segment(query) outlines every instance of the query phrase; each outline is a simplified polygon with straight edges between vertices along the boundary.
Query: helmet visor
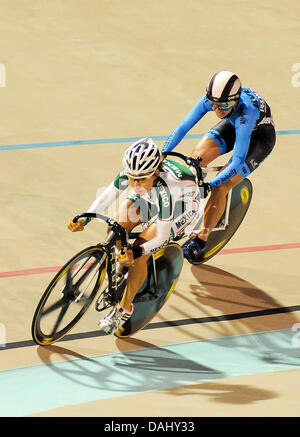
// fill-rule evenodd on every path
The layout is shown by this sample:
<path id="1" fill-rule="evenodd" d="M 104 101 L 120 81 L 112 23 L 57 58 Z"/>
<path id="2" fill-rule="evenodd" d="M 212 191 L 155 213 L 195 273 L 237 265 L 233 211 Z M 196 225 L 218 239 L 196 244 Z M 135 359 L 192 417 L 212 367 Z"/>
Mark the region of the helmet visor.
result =
<path id="1" fill-rule="evenodd" d="M 210 100 L 209 100 L 211 104 L 213 109 L 218 109 L 226 111 L 232 108 L 237 103 L 236 100 L 232 100 L 227 102 L 217 102 Z"/>
<path id="2" fill-rule="evenodd" d="M 127 172 L 126 173 L 127 176 L 129 180 L 140 180 L 142 182 L 149 178 L 150 177 L 154 175 L 155 171 L 151 172 L 146 174 L 134 175 Z"/>

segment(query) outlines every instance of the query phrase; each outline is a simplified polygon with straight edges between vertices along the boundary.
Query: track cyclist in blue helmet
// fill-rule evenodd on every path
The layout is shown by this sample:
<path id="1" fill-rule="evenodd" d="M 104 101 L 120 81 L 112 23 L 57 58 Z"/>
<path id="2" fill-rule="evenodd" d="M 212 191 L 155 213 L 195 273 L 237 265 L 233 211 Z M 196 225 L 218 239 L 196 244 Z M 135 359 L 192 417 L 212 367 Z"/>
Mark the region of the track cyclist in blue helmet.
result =
<path id="1" fill-rule="evenodd" d="M 129 268 L 127 284 L 121 300 L 99 323 L 100 329 L 109 334 L 113 334 L 131 317 L 133 310 L 132 300 L 147 277 L 147 259 L 154 253 L 182 234 L 184 229 L 195 217 L 200 206 L 199 189 L 195 176 L 188 167 L 177 162 L 167 159 L 163 159 L 161 152 L 151 138 L 144 138 L 134 143 L 126 150 L 123 160 L 123 168 L 111 184 L 96 198 L 87 211 L 102 214 L 110 205 L 116 201 L 122 192 L 128 188 L 131 190 L 124 201 L 116 212 L 116 220 L 129 232 L 139 224 L 143 224 L 143 230 L 135 242 L 126 252 L 124 257 L 119 255 L 119 263 Z M 89 220 L 79 219 L 75 226 L 71 219 L 68 227 L 70 231 L 75 232 L 83 230 Z"/>
<path id="2" fill-rule="evenodd" d="M 276 135 L 270 108 L 263 98 L 251 89 L 242 86 L 240 79 L 233 73 L 229 71 L 220 71 L 213 76 L 209 82 L 205 94 L 184 119 L 174 130 L 168 138 L 162 150 L 163 153 L 173 150 L 200 119 L 209 111 L 214 111 L 217 117 L 221 120 L 202 137 L 199 143 L 192 152 L 193 157 L 203 158 L 199 166 L 205 167 L 219 156 L 232 151 L 232 155 L 229 161 L 215 177 L 204 185 L 204 197 L 211 196 L 207 199 L 202 227 L 199 233 L 191 237 L 183 246 L 184 255 L 189 262 L 197 264 L 202 258 L 208 237 L 217 224 L 225 209 L 227 195 L 230 190 L 257 168 L 260 164 L 272 151 L 276 140 Z"/>

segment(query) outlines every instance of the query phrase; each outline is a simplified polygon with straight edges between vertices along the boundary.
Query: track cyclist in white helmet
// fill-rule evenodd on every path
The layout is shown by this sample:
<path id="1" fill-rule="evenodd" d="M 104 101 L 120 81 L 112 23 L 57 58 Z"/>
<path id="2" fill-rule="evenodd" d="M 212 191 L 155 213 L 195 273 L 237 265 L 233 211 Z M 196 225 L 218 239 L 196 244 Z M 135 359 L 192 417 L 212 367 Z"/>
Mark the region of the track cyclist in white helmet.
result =
<path id="1" fill-rule="evenodd" d="M 192 236 L 183 246 L 185 257 L 193 264 L 200 263 L 203 255 L 208 237 L 217 224 L 225 209 L 227 195 L 230 190 L 257 168 L 260 164 L 272 151 L 276 140 L 276 135 L 270 108 L 263 98 L 251 89 L 242 86 L 240 79 L 233 73 L 229 71 L 220 71 L 213 76 L 209 82 L 205 94 L 184 119 L 174 130 L 168 138 L 161 152 L 167 152 L 173 150 L 200 119 L 209 111 L 214 111 L 216 115 L 221 121 L 205 133 L 198 145 L 194 148 L 192 156 L 202 158 L 200 165 L 204 167 L 219 156 L 232 151 L 232 156 L 221 172 L 204 186 L 204 196 L 210 195 L 206 205 L 202 227 L 198 235 Z"/>
<path id="2" fill-rule="evenodd" d="M 182 233 L 184 228 L 192 221 L 199 207 L 199 189 L 193 173 L 185 166 L 175 161 L 163 158 L 161 152 L 151 138 L 144 138 L 132 144 L 126 151 L 123 160 L 123 168 L 112 183 L 105 190 L 91 205 L 87 212 L 96 212 L 100 214 L 118 198 L 122 191 L 128 188 L 132 189 L 117 214 L 116 220 L 129 232 L 137 225 L 143 223 L 147 224 L 124 258 L 119 257 L 119 263 L 129 267 L 127 284 L 122 299 L 104 319 L 100 320 L 99 325 L 101 329 L 110 334 L 115 333 L 131 315 L 133 310 L 132 302 L 137 292 L 142 285 L 147 275 L 147 261 L 150 255 L 158 250 Z M 75 226 L 70 220 L 68 227 L 72 232 L 81 231 L 88 221 L 81 218 Z"/>

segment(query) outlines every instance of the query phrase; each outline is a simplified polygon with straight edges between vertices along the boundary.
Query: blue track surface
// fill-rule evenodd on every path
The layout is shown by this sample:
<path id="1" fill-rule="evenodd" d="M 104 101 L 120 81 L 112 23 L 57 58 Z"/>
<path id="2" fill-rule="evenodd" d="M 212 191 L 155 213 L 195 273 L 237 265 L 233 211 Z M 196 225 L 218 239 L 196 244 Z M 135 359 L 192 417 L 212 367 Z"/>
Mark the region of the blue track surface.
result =
<path id="1" fill-rule="evenodd" d="M 107 399 L 195 384 L 231 377 L 296 369 L 300 368 L 300 349 L 296 341 L 295 332 L 291 329 L 279 330 L 197 341 L 187 342 L 159 347 L 136 350 L 123 353 L 115 353 L 90 357 L 7 370 L 0 372 L 0 416 L 24 416 L 65 406 Z M 98 341 L 101 349 L 101 338 L 94 341 Z"/>

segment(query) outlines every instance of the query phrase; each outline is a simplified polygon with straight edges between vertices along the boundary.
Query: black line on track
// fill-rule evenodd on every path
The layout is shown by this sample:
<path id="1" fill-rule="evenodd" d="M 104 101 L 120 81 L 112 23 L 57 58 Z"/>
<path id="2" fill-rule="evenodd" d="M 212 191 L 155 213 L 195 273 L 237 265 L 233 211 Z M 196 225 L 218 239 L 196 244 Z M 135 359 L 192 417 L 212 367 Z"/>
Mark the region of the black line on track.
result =
<path id="1" fill-rule="evenodd" d="M 212 316 L 197 318 L 193 318 L 170 321 L 152 323 L 145 327 L 144 330 L 157 329 L 174 326 L 184 326 L 194 324 L 209 323 L 213 322 L 228 321 L 249 318 L 266 316 L 300 311 L 300 305 L 293 305 L 295 306 L 273 308 L 271 309 L 267 309 L 250 312 L 237 313 L 217 316 Z M 98 329 L 93 331 L 73 334 L 68 335 L 59 341 L 58 343 L 80 339 L 81 339 L 98 337 L 108 335 Z M 24 347 L 37 346 L 33 340 L 27 340 L 15 342 L 7 343 L 4 347 L 0 347 L 0 351 L 2 350 L 23 348 Z"/>

